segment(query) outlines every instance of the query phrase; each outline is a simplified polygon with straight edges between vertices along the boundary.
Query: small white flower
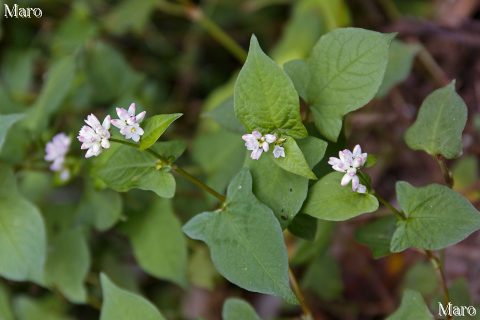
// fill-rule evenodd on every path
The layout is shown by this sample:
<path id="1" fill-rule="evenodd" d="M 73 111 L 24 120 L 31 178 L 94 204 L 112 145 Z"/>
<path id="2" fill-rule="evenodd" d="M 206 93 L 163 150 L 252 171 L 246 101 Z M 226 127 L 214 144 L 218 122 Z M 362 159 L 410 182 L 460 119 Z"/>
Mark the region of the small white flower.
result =
<path id="1" fill-rule="evenodd" d="M 51 170 L 57 172 L 61 171 L 61 179 L 65 181 L 69 178 L 69 171 L 64 167 L 65 157 L 69 150 L 71 142 L 71 138 L 64 133 L 59 133 L 53 137 L 51 141 L 47 143 L 45 150 L 46 154 L 44 160 L 48 161 L 53 163 L 49 166 Z"/>
<path id="2" fill-rule="evenodd" d="M 245 134 L 241 137 L 245 142 L 245 146 L 247 150 L 252 151 L 250 157 L 255 160 L 258 160 L 263 152 L 267 152 L 269 149 L 269 144 L 266 139 L 258 130 L 254 130 L 251 134 Z M 274 138 L 273 134 L 268 136 L 273 136 Z M 271 139 L 271 137 L 268 138 Z"/>
<path id="3" fill-rule="evenodd" d="M 278 145 L 276 145 L 273 151 L 273 154 L 275 158 L 285 157 L 285 153 L 284 148 Z"/>
<path id="4" fill-rule="evenodd" d="M 245 134 L 241 137 L 245 142 L 245 146 L 247 150 L 252 151 L 250 157 L 255 160 L 259 159 L 263 152 L 268 152 L 270 149 L 270 144 L 277 142 L 273 151 L 274 158 L 285 157 L 284 148 L 279 145 L 277 141 L 277 136 L 273 134 L 267 134 L 263 136 L 258 130 L 254 130 L 251 134 Z"/>
<path id="5" fill-rule="evenodd" d="M 102 125 L 97 118 L 92 114 L 87 117 L 85 121 L 88 125 L 82 127 L 77 138 L 82 144 L 81 149 L 83 150 L 87 149 L 85 157 L 89 158 L 93 156 L 98 156 L 104 149 L 108 149 L 110 146 L 110 134 L 109 132 L 111 119 L 109 115 L 104 118 Z"/>
<path id="6" fill-rule="evenodd" d="M 118 114 L 119 119 L 112 119 L 111 122 L 114 126 L 120 129 L 120 133 L 127 139 L 131 139 L 137 142 L 139 141 L 141 136 L 144 134 L 144 130 L 139 125 L 143 120 L 145 116 L 146 112 L 144 111 L 136 115 L 136 106 L 133 102 L 127 110 L 123 108 L 116 108 L 117 116 Z"/>
<path id="7" fill-rule="evenodd" d="M 352 190 L 361 193 L 366 193 L 366 186 L 360 184 L 359 179 L 357 175 L 357 170 L 364 165 L 367 159 L 367 153 L 362 153 L 360 145 L 356 145 L 352 152 L 346 149 L 339 152 L 339 158 L 334 157 L 330 157 L 328 162 L 332 167 L 336 171 L 340 172 L 345 173 L 341 181 L 341 185 L 345 186 L 352 182 Z"/>

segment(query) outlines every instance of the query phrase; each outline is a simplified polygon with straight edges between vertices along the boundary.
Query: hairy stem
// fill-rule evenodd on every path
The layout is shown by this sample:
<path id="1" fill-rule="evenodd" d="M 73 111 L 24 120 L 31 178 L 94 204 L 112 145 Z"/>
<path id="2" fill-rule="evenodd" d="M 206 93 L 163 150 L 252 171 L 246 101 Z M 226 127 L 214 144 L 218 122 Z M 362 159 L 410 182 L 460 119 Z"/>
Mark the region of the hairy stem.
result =
<path id="1" fill-rule="evenodd" d="M 398 218 L 402 220 L 406 220 L 407 218 L 404 213 L 398 210 L 385 199 L 379 195 L 379 194 L 374 191 L 373 190 L 373 195 L 377 198 L 379 202 L 392 211 Z"/>
<path id="2" fill-rule="evenodd" d="M 306 303 L 305 298 L 301 290 L 297 280 L 291 268 L 289 266 L 289 276 L 291 284 L 293 291 L 299 302 L 301 307 L 304 314 L 307 319 L 312 319 L 312 313 L 307 304 Z"/>
<path id="3" fill-rule="evenodd" d="M 207 185 L 174 163 L 172 166 L 172 170 L 185 178 L 203 190 L 207 192 L 218 199 L 219 201 L 224 202 L 225 200 L 225 196 L 223 196 Z M 110 141 L 126 145 L 138 149 L 139 145 L 134 143 L 119 139 L 114 138 L 110 138 Z M 153 150 L 149 148 L 149 149 L 144 150 L 149 153 L 158 159 L 164 162 L 168 162 L 168 160 L 164 158 L 159 154 Z"/>
<path id="4" fill-rule="evenodd" d="M 440 259 L 434 255 L 432 251 L 428 250 L 425 250 L 425 254 L 428 258 L 434 267 L 435 269 L 441 285 L 443 293 L 445 305 L 447 305 L 451 301 L 446 279 L 445 273 L 444 273 Z M 452 319 L 452 315 L 447 315 L 447 319 Z"/>

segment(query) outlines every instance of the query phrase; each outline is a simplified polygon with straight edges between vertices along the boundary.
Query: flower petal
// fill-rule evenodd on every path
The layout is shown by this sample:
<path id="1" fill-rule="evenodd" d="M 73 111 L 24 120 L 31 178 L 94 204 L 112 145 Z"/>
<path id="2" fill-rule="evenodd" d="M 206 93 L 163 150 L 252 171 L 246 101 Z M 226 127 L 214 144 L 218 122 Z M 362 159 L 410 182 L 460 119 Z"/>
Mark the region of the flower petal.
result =
<path id="1" fill-rule="evenodd" d="M 136 113 L 136 107 L 135 103 L 131 103 L 131 104 L 128 109 L 128 113 L 130 117 L 134 117 Z"/>
<path id="2" fill-rule="evenodd" d="M 275 142 L 277 138 L 275 135 L 271 134 L 266 134 L 264 137 L 266 142 L 271 143 Z"/>
<path id="3" fill-rule="evenodd" d="M 138 123 L 142 122 L 146 114 L 146 111 L 144 111 L 140 113 L 135 117 L 136 122 Z"/>
<path id="4" fill-rule="evenodd" d="M 344 186 L 345 186 L 352 180 L 352 176 L 348 173 L 344 175 L 341 181 L 341 185 Z"/>

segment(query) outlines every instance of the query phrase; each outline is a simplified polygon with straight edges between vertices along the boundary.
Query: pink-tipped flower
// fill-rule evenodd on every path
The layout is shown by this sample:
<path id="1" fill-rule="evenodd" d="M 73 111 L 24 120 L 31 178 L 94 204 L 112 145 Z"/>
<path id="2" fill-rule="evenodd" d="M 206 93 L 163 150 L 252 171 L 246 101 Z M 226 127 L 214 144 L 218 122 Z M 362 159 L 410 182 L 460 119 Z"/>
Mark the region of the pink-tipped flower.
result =
<path id="1" fill-rule="evenodd" d="M 367 159 L 367 153 L 362 153 L 360 145 L 356 145 L 352 151 L 346 149 L 339 152 L 339 158 L 334 157 L 330 157 L 328 162 L 332 167 L 336 171 L 340 172 L 345 173 L 341 181 L 341 185 L 345 186 L 352 182 L 352 190 L 361 193 L 366 193 L 366 186 L 360 184 L 359 179 L 357 175 L 357 170 L 364 165 Z"/>
<path id="2" fill-rule="evenodd" d="M 60 177 L 64 181 L 69 178 L 69 170 L 64 167 L 65 159 L 66 155 L 69 150 L 71 142 L 71 138 L 64 133 L 59 133 L 53 137 L 51 141 L 47 143 L 45 150 L 46 153 L 44 158 L 46 161 L 53 162 L 50 166 L 50 170 L 57 172 L 61 172 Z"/>
<path id="3" fill-rule="evenodd" d="M 102 123 L 92 114 L 87 117 L 85 121 L 88 125 L 82 127 L 77 138 L 82 143 L 81 150 L 87 150 L 85 157 L 89 158 L 93 156 L 98 156 L 104 149 L 108 149 L 110 146 L 110 134 L 109 132 L 111 119 L 109 115 L 105 117 Z"/>
<path id="4" fill-rule="evenodd" d="M 146 112 L 144 111 L 136 115 L 136 106 L 133 102 L 128 109 L 120 108 L 116 108 L 116 111 L 119 118 L 117 119 L 112 119 L 111 122 L 114 126 L 120 129 L 120 133 L 127 139 L 131 139 L 136 142 L 140 141 L 140 137 L 144 134 L 144 130 L 140 126 L 140 124 L 143 120 L 145 118 Z"/>

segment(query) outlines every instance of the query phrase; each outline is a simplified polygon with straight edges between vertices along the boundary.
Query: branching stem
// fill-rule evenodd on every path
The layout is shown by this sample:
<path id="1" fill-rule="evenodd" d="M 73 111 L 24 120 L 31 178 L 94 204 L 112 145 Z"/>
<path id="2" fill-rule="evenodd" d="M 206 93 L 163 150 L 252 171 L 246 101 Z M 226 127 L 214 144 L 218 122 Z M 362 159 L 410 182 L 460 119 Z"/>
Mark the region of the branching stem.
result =
<path id="1" fill-rule="evenodd" d="M 173 171 L 182 176 L 194 184 L 218 199 L 221 203 L 225 202 L 226 198 L 225 196 L 219 193 L 192 175 L 176 164 L 172 164 L 171 167 Z M 289 266 L 289 276 L 292 288 L 301 306 L 302 310 L 304 314 L 307 319 L 311 319 L 311 312 L 305 301 L 305 299 L 297 280 L 293 272 Z M 114 138 L 110 138 L 111 143 L 112 142 L 118 143 L 139 149 L 139 145 L 134 143 L 119 139 Z M 158 159 L 162 161 L 168 161 L 152 149 L 147 149 L 143 151 L 148 152 L 154 156 Z"/>

